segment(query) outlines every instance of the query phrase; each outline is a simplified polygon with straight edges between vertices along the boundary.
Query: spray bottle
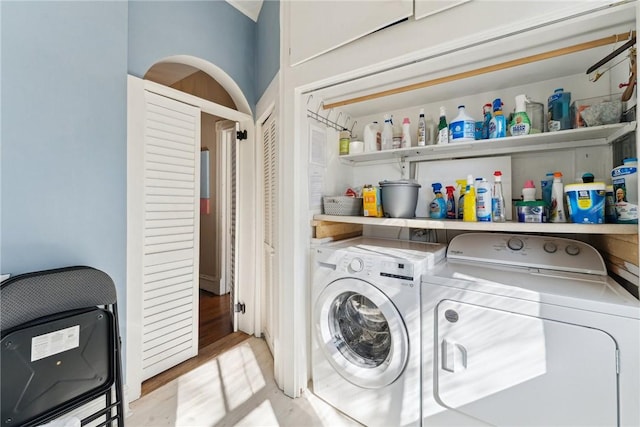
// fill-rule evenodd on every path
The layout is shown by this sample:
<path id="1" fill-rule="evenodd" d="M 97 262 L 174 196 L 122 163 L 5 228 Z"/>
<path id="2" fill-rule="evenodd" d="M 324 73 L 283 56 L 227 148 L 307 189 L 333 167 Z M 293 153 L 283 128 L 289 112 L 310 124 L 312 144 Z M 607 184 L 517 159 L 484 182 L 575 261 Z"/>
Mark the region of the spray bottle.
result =
<path id="1" fill-rule="evenodd" d="M 518 95 L 515 97 L 516 107 L 515 113 L 509 127 L 510 132 L 512 136 L 516 136 L 525 135 L 529 134 L 531 129 L 531 123 L 529 118 L 526 112 L 526 103 L 531 101 L 524 95 Z"/>
<path id="2" fill-rule="evenodd" d="M 492 220 L 495 222 L 506 222 L 505 209 L 505 204 L 502 187 L 502 175 L 501 171 L 494 171 L 494 182 L 492 194 Z"/>
<path id="3" fill-rule="evenodd" d="M 446 218 L 447 212 L 447 206 L 445 201 L 441 192 L 442 184 L 435 182 L 437 183 L 432 183 L 432 186 L 435 197 L 430 204 L 430 217 L 433 219 L 442 219 Z"/>
<path id="4" fill-rule="evenodd" d="M 457 213 L 457 219 L 463 219 L 463 215 L 464 201 L 466 180 L 464 179 L 457 179 L 456 183 L 458 187 L 459 195 Z"/>
<path id="5" fill-rule="evenodd" d="M 446 186 L 447 197 L 446 204 L 446 219 L 456 219 L 457 215 L 455 200 L 454 193 L 456 187 L 450 186 Z"/>
<path id="6" fill-rule="evenodd" d="M 550 222 L 557 222 L 562 223 L 567 222 L 566 211 L 564 205 L 564 188 L 562 180 L 562 176 L 563 176 L 561 172 L 554 172 L 554 180 L 552 186 L 551 204 L 550 215 Z"/>
<path id="7" fill-rule="evenodd" d="M 496 98 L 493 102 L 493 106 L 494 116 L 490 121 L 489 126 L 489 137 L 490 139 L 506 137 L 506 120 L 503 114 L 502 108 L 503 104 L 500 98 Z"/>
<path id="8" fill-rule="evenodd" d="M 463 221 L 468 222 L 477 222 L 476 207 L 476 194 L 474 186 L 473 175 L 468 175 L 466 180 L 465 195 L 463 205 Z"/>

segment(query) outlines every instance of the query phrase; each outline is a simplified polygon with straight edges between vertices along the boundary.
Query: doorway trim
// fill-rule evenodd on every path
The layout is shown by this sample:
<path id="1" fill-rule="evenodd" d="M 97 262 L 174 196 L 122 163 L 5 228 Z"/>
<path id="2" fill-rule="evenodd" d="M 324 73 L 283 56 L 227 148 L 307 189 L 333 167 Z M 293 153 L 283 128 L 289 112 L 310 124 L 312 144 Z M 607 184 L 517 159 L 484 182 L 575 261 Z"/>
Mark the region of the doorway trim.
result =
<path id="1" fill-rule="evenodd" d="M 200 108 L 202 112 L 238 122 L 247 132 L 247 140 L 240 146 L 238 167 L 249 171 L 248 176 L 238 181 L 239 205 L 238 211 L 242 213 L 238 215 L 239 245 L 237 262 L 247 260 L 237 280 L 243 287 L 238 286 L 237 293 L 243 292 L 244 296 L 237 296 L 244 299 L 248 309 L 247 314 L 238 321 L 238 328 L 249 334 L 260 333 L 254 329 L 253 309 L 259 304 L 255 299 L 258 278 L 252 260 L 256 250 L 256 233 L 254 219 L 256 211 L 254 180 L 255 168 L 255 134 L 253 118 L 250 114 L 232 109 L 160 84 L 128 75 L 128 110 L 132 107 L 132 94 L 148 91 Z M 126 335 L 126 375 L 125 380 L 128 402 L 138 399 L 141 394 L 142 372 L 142 292 L 139 279 L 141 272 L 140 244 L 135 237 L 141 233 L 128 228 L 127 237 Z M 130 180 L 136 175 L 131 173 L 138 167 L 131 153 L 134 142 L 131 137 L 139 132 L 141 125 L 129 119 L 127 142 L 127 224 L 136 224 L 131 218 L 138 218 L 144 214 L 144 203 L 132 203 L 132 195 L 129 194 Z M 200 68 L 219 82 L 229 93 L 236 104 L 245 107 L 250 112 L 246 100 L 235 83 L 221 70 L 209 62 L 190 57 L 179 57 L 194 59 L 186 63 Z M 171 62 L 182 62 L 174 58 Z M 217 75 L 211 75 L 212 69 Z"/>

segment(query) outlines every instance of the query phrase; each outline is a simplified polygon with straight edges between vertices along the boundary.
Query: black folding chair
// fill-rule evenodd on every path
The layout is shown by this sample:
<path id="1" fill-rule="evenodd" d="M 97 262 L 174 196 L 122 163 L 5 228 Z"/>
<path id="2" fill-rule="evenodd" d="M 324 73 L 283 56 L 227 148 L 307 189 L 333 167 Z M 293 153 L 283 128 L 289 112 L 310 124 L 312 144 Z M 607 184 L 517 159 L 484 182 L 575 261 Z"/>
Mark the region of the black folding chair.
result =
<path id="1" fill-rule="evenodd" d="M 113 281 L 106 273 L 90 267 L 78 266 L 19 275 L 0 283 L 0 307 L 1 423 L 3 427 L 40 425 L 61 417 L 77 409 L 82 416 L 81 425 L 110 426 L 124 427 L 121 356 L 116 290 Z"/>

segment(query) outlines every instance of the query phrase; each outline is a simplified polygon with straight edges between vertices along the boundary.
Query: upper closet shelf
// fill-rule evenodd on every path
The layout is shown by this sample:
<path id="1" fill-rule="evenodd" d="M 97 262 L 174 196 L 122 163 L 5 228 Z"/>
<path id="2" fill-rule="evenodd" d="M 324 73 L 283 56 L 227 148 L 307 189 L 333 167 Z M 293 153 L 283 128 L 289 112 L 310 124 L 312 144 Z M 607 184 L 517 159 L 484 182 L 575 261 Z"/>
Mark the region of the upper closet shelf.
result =
<path id="1" fill-rule="evenodd" d="M 370 152 L 358 154 L 340 156 L 341 161 L 348 164 L 397 159 L 426 160 L 433 160 L 457 158 L 468 158 L 516 153 L 556 150 L 604 145 L 609 145 L 628 134 L 636 130 L 636 121 L 615 124 L 536 134 L 460 143 L 452 143 L 445 145 L 437 145 L 421 146 L 399 149 Z"/>

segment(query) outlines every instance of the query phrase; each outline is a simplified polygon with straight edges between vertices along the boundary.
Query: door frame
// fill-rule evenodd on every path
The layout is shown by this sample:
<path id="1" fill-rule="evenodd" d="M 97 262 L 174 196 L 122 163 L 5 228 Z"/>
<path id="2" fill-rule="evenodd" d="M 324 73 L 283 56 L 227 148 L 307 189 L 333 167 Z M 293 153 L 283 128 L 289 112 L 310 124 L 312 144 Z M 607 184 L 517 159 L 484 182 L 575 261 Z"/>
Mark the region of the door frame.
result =
<path id="1" fill-rule="evenodd" d="M 246 313 L 239 317 L 234 327 L 248 334 L 259 334 L 260 330 L 255 328 L 254 311 L 258 304 L 255 298 L 258 278 L 253 260 L 256 252 L 256 227 L 253 219 L 256 214 L 256 192 L 254 184 L 255 166 L 255 132 L 253 119 L 250 115 L 177 90 L 154 82 L 129 75 L 127 81 L 128 116 L 127 133 L 127 264 L 126 309 L 126 374 L 125 381 L 128 403 L 141 397 L 142 371 L 142 290 L 140 278 L 142 273 L 142 233 L 134 227 L 139 224 L 144 213 L 144 202 L 137 193 L 134 181 L 139 179 L 141 154 L 139 147 L 139 135 L 143 135 L 143 120 L 138 120 L 144 113 L 144 92 L 148 91 L 183 103 L 199 107 L 202 112 L 237 122 L 247 131 L 247 140 L 239 142 L 238 160 L 239 180 L 237 184 L 238 198 L 237 236 L 238 242 L 237 263 L 242 262 L 245 267 L 239 270 L 235 289 L 237 297 L 246 305 Z"/>

